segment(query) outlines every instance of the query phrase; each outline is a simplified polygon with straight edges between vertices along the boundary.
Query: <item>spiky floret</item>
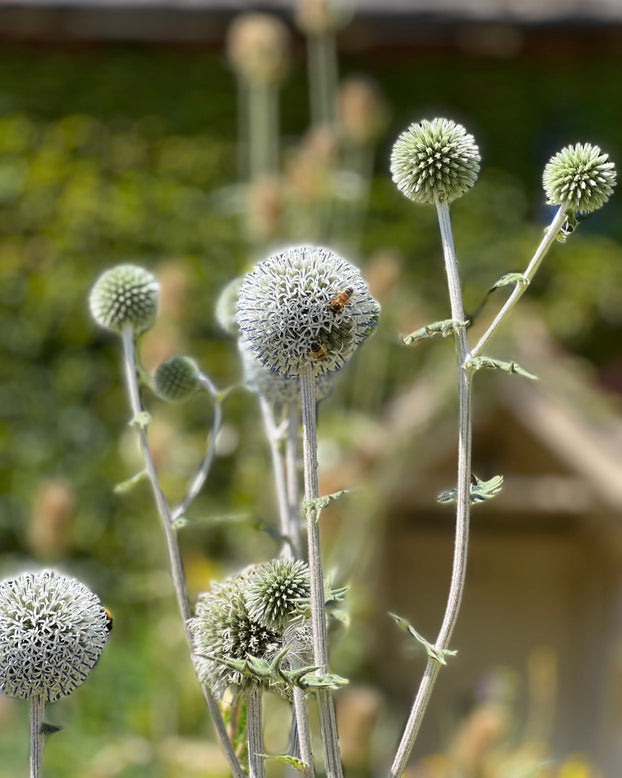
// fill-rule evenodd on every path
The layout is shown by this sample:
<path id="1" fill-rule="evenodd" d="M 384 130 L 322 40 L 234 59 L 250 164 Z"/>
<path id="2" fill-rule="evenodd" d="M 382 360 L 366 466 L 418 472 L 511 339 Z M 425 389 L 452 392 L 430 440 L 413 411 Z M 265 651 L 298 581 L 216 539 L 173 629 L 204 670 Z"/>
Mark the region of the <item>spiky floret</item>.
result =
<path id="1" fill-rule="evenodd" d="M 288 621 L 295 613 L 300 600 L 310 597 L 309 569 L 307 564 L 301 560 L 272 560 L 258 566 L 245 588 L 245 601 L 250 617 L 271 629 L 280 630 L 284 628 Z"/>
<path id="2" fill-rule="evenodd" d="M 436 118 L 431 121 L 425 120 L 413 124 L 399 136 L 393 147 L 391 158 L 391 170 L 393 181 L 404 195 L 415 202 L 423 204 L 432 204 L 436 202 L 450 202 L 462 196 L 476 182 L 479 171 L 480 153 L 473 136 L 461 125 L 445 118 Z"/>
<path id="3" fill-rule="evenodd" d="M 121 333 L 127 326 L 135 334 L 140 334 L 151 327 L 156 319 L 159 288 L 159 284 L 153 275 L 142 267 L 130 264 L 123 264 L 110 269 L 102 274 L 93 286 L 89 299 L 89 307 L 94 320 L 102 327 Z"/>
<path id="4" fill-rule="evenodd" d="M 616 172 L 614 163 L 609 160 L 609 156 L 598 147 L 585 142 L 585 144 L 568 145 L 550 159 L 545 168 L 543 175 L 543 185 L 549 204 L 564 206 L 569 210 L 575 212 L 588 213 L 598 209 L 610 198 L 616 183 Z"/>
<path id="5" fill-rule="evenodd" d="M 181 401 L 187 398 L 197 390 L 199 386 L 200 371 L 195 361 L 186 356 L 176 355 L 163 362 L 157 369 L 153 378 L 154 390 L 159 397 L 165 400 L 173 402 Z"/>
<path id="6" fill-rule="evenodd" d="M 109 636 L 109 618 L 98 597 L 77 579 L 62 575 L 52 570 L 45 570 L 35 573 L 27 573 L 0 581 L 0 690 L 6 694 L 25 699 L 40 695 L 45 701 L 54 701 L 72 692 L 83 683 L 98 660 Z"/>
<path id="7" fill-rule="evenodd" d="M 340 370 L 362 342 L 376 327 L 381 307 L 371 296 L 358 269 L 329 249 L 315 246 L 296 246 L 274 254 L 258 264 L 245 277 L 239 292 L 237 308 L 237 320 L 245 344 L 268 369 L 289 377 L 298 376 L 303 365 L 311 363 L 315 375 Z M 331 310 L 330 302 L 347 287 L 353 289 L 348 304 L 336 313 Z"/>
<path id="8" fill-rule="evenodd" d="M 264 626 L 250 616 L 245 603 L 244 584 L 248 579 L 249 573 L 226 579 L 222 584 L 212 582 L 210 591 L 201 594 L 198 599 L 194 617 L 188 622 L 193 644 L 193 657 L 199 680 L 208 685 L 217 698 L 221 700 L 228 688 L 236 690 L 243 689 L 247 679 L 239 672 L 225 664 L 231 660 L 245 660 L 252 656 L 262 659 L 273 657 L 280 647 L 280 637 L 278 633 Z"/>

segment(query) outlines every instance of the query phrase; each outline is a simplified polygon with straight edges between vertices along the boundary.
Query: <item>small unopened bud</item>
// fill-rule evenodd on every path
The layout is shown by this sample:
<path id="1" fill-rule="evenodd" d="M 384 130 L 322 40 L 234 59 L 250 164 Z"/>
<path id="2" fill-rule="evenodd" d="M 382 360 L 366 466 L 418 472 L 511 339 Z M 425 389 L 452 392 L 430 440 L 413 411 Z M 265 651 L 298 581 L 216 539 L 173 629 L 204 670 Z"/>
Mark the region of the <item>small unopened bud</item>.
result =
<path id="1" fill-rule="evenodd" d="M 301 560 L 272 560 L 258 566 L 245 588 L 245 602 L 250 616 L 261 624 L 274 630 L 283 629 L 289 620 L 295 613 L 300 601 L 310 596 L 309 569 L 307 563 Z"/>
<path id="2" fill-rule="evenodd" d="M 431 121 L 426 120 L 412 125 L 400 135 L 394 145 L 391 157 L 391 169 L 392 177 L 398 188 L 406 197 L 419 204 L 433 204 L 437 202 L 450 202 L 462 196 L 476 182 L 479 171 L 480 154 L 474 139 L 462 126 L 448 119 L 437 118 Z"/>
<path id="3" fill-rule="evenodd" d="M 543 183 L 548 203 L 564 207 L 574 212 L 588 213 L 598 209 L 610 198 L 616 183 L 616 172 L 614 163 L 610 162 L 607 154 L 602 152 L 599 147 L 587 143 L 564 147 L 546 165 L 543 176 Z"/>
<path id="4" fill-rule="evenodd" d="M 161 399 L 172 402 L 178 402 L 186 399 L 198 390 L 200 371 L 195 361 L 186 356 L 176 355 L 163 362 L 157 369 L 153 377 L 154 390 Z"/>
<path id="5" fill-rule="evenodd" d="M 289 66 L 289 51 L 290 37 L 288 29 L 282 21 L 273 15 L 252 12 L 238 16 L 230 26 L 227 38 L 227 53 L 232 66 L 243 78 L 252 83 L 279 83 L 286 74 Z"/>
<path id="6" fill-rule="evenodd" d="M 154 276 L 144 268 L 134 265 L 127 264 L 117 266 L 103 273 L 93 286 L 89 300 L 90 311 L 94 319 L 100 326 L 120 333 L 128 326 L 134 334 L 140 334 L 151 327 L 156 318 L 159 286 Z"/>

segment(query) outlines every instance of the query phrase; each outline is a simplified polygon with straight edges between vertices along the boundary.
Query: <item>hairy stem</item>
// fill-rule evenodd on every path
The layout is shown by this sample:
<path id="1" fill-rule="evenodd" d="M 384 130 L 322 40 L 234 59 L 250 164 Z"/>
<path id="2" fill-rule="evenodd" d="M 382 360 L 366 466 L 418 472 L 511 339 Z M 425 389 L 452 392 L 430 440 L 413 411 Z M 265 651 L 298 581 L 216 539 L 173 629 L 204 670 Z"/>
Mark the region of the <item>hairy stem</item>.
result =
<path id="1" fill-rule="evenodd" d="M 505 320 L 526 290 L 540 266 L 543 259 L 555 240 L 566 218 L 566 210 L 562 205 L 557 211 L 550 225 L 546 231 L 537 249 L 523 274 L 526 283 L 517 284 L 501 309 L 489 327 L 472 350 L 471 356 L 475 357 L 481 355 L 483 349 L 493 335 Z"/>
<path id="2" fill-rule="evenodd" d="M 188 643 L 192 649 L 192 638 L 187 624 L 191 614 L 185 586 L 185 576 L 177 534 L 173 526 L 173 517 L 159 484 L 155 468 L 148 445 L 145 427 L 135 423 L 146 471 L 150 482 L 164 533 L 173 583 L 179 610 Z M 127 327 L 122 334 L 122 340 L 127 391 L 134 420 L 138 419 L 143 410 L 137 379 L 133 332 Z M 227 734 L 218 703 L 207 687 L 201 684 L 202 692 L 219 740 L 233 774 L 234 778 L 245 778 L 244 773 Z"/>
<path id="3" fill-rule="evenodd" d="M 285 474 L 285 468 L 281 448 L 281 431 L 275 421 L 271 405 L 264 396 L 260 394 L 260 405 L 262 413 L 270 450 L 279 517 L 280 533 L 283 540 L 281 554 L 283 559 L 290 559 L 294 558 L 293 541 L 290 535 L 288 493 Z"/>
<path id="4" fill-rule="evenodd" d="M 306 510 L 306 519 L 310 584 L 311 618 L 314 664 L 318 666 L 318 674 L 325 674 L 328 670 L 328 655 L 324 592 L 319 530 L 317 510 L 309 506 Z M 300 371 L 303 447 L 304 485 L 305 499 L 307 503 L 319 497 L 318 480 L 315 382 L 312 363 L 307 362 Z M 330 690 L 319 689 L 316 693 L 320 718 L 320 724 L 325 754 L 327 778 L 341 778 L 342 773 L 333 696 Z"/>
<path id="5" fill-rule="evenodd" d="M 246 692 L 247 712 L 247 729 L 248 751 L 249 778 L 265 778 L 265 770 L 263 741 L 262 722 L 262 691 L 260 687 L 252 683 Z"/>
<path id="6" fill-rule="evenodd" d="M 42 729 L 43 725 L 44 701 L 42 695 L 36 695 L 30 698 L 30 778 L 39 778 L 44 744 L 44 737 Z"/>
<path id="7" fill-rule="evenodd" d="M 466 574 L 470 507 L 469 500 L 471 465 L 471 371 L 464 366 L 470 356 L 465 327 L 460 327 L 456 335 L 459 405 L 459 421 L 456 526 L 452 574 L 445 614 L 434 647 L 438 653 L 447 649 L 459 614 Z M 404 771 L 416 739 L 441 666 L 437 658 L 430 657 L 428 661 L 391 769 L 391 778 L 399 778 Z M 460 281 L 453 240 L 447 203 L 437 203 L 437 209 L 447 277 L 452 319 L 461 322 L 465 321 Z"/>
<path id="8" fill-rule="evenodd" d="M 302 559 L 303 553 L 300 520 L 300 501 L 298 467 L 298 429 L 299 423 L 297 402 L 291 402 L 287 409 L 286 465 L 287 492 L 288 498 L 288 515 L 290 538 L 295 559 Z"/>
<path id="9" fill-rule="evenodd" d="M 299 686 L 294 686 L 293 691 L 293 704 L 300 760 L 304 763 L 303 774 L 306 778 L 313 778 L 314 774 L 312 749 L 307 711 L 304 691 Z"/>

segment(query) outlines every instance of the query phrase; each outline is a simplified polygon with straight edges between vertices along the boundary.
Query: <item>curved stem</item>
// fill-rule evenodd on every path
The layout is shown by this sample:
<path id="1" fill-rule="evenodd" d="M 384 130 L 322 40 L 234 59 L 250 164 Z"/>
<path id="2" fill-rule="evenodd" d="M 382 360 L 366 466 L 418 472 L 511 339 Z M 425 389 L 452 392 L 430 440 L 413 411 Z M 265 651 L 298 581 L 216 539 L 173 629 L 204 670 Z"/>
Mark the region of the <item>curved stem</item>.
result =
<path id="1" fill-rule="evenodd" d="M 44 744 L 43 726 L 44 700 L 41 695 L 36 695 L 30 698 L 30 778 L 39 778 Z"/>
<path id="2" fill-rule="evenodd" d="M 320 538 L 317 509 L 308 507 L 306 514 L 308 557 L 310 577 L 311 620 L 314 664 L 318 666 L 318 674 L 328 673 L 328 655 L 323 576 L 321 559 Z M 307 503 L 319 497 L 318 478 L 315 382 L 312 363 L 308 362 L 301 368 L 300 376 L 302 415 L 304 482 L 304 492 Z M 320 720 L 320 724 L 325 754 L 327 778 L 341 778 L 342 774 L 334 705 L 332 691 L 321 689 L 316 691 Z"/>
<path id="3" fill-rule="evenodd" d="M 547 229 L 537 249 L 523 274 L 526 283 L 517 284 L 509 297 L 487 330 L 472 350 L 471 356 L 475 357 L 480 355 L 485 345 L 508 316 L 529 285 L 538 269 L 545 255 L 555 240 L 566 218 L 566 209 L 562 206 L 557 211 L 550 225 Z"/>
<path id="4" fill-rule="evenodd" d="M 176 531 L 173 527 L 173 518 L 158 481 L 154 464 L 149 450 L 145 428 L 139 424 L 135 424 L 140 446 L 164 533 L 174 588 L 180 614 L 188 643 L 192 650 L 192 638 L 187 624 L 191 614 L 185 586 L 185 575 Z M 122 339 L 126 384 L 133 419 L 137 419 L 143 411 L 137 380 L 133 333 L 127 327 L 122 334 Z M 244 772 L 236 756 L 227 734 L 218 703 L 205 685 L 200 686 L 220 743 L 235 778 L 245 778 Z"/>
<path id="5" fill-rule="evenodd" d="M 173 521 L 183 515 L 201 490 L 206 480 L 214 460 L 215 454 L 216 439 L 221 428 L 223 420 L 222 403 L 218 396 L 218 392 L 207 376 L 200 374 L 199 382 L 210 395 L 214 404 L 214 413 L 212 427 L 209 437 L 209 441 L 205 455 L 183 501 L 171 512 Z"/>
<path id="6" fill-rule="evenodd" d="M 456 335 L 459 402 L 459 426 L 456 525 L 452 574 L 445 614 L 434 647 L 437 653 L 441 653 L 448 648 L 460 608 L 466 575 L 470 505 L 469 501 L 471 466 L 471 371 L 464 366 L 470 356 L 465 327 L 460 327 Z M 390 772 L 391 778 L 398 778 L 404 772 L 441 667 L 438 659 L 430 657 L 428 661 Z M 437 209 L 447 277 L 452 319 L 459 321 L 465 321 L 460 281 L 447 203 L 437 203 Z"/>

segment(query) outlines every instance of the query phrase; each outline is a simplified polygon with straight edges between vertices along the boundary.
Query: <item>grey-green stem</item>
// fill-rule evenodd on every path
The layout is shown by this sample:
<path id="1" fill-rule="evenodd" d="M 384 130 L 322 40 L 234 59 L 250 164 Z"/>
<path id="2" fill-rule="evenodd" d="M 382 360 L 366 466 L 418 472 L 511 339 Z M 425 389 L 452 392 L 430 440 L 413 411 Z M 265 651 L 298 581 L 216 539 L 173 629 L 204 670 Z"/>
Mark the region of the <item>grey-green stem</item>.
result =
<path id="1" fill-rule="evenodd" d="M 336 49 L 336 39 L 332 32 L 309 36 L 307 41 L 308 49 L 308 61 L 309 87 L 311 102 L 311 122 L 314 127 L 319 127 L 323 126 L 334 127 L 336 123 L 338 71 Z"/>
<path id="2" fill-rule="evenodd" d="M 154 464 L 149 450 L 145 427 L 135 424 L 145 466 L 164 533 L 174 589 L 185 634 L 192 651 L 192 638 L 187 624 L 191 614 L 185 586 L 185 575 L 176 531 L 173 526 L 173 517 L 159 484 Z M 131 328 L 125 328 L 122 334 L 122 339 L 126 384 L 131 410 L 135 420 L 143 413 L 137 378 L 134 339 Z M 232 772 L 233 778 L 246 778 L 227 734 L 218 703 L 205 685 L 200 686 L 220 743 Z"/>
<path id="3" fill-rule="evenodd" d="M 460 327 L 456 335 L 459 402 L 459 423 L 456 525 L 451 583 L 444 617 L 434 647 L 438 653 L 447 649 L 459 614 L 466 575 L 470 508 L 469 500 L 471 464 L 471 372 L 465 365 L 470 355 L 466 335 L 466 328 Z M 434 658 L 429 658 L 390 772 L 391 778 L 399 778 L 405 769 L 419 730 L 441 667 L 440 662 Z M 441 235 L 452 317 L 456 321 L 465 321 L 460 280 L 452 235 L 448 203 L 436 202 Z"/>
<path id="4" fill-rule="evenodd" d="M 471 357 L 480 356 L 483 349 L 493 335 L 505 320 L 526 290 L 540 266 L 543 259 L 555 240 L 566 218 L 566 210 L 565 206 L 560 206 L 544 235 L 537 249 L 523 274 L 526 283 L 517 284 L 512 292 L 491 324 L 471 351 Z"/>
<path id="5" fill-rule="evenodd" d="M 43 726 L 44 700 L 41 695 L 36 695 L 30 698 L 30 778 L 39 778 L 44 744 Z"/>
<path id="6" fill-rule="evenodd" d="M 299 481 L 298 464 L 298 433 L 299 419 L 297 402 L 290 402 L 287 411 L 286 463 L 286 477 L 288 500 L 288 510 L 290 537 L 295 558 L 303 559 L 303 552 L 301 530 Z"/>
<path id="7" fill-rule="evenodd" d="M 314 664 L 318 666 L 318 674 L 328 673 L 328 655 L 323 576 L 321 559 L 320 538 L 317 511 L 313 508 L 307 508 L 306 513 L 307 542 L 308 546 L 308 561 L 310 572 L 310 591 L 312 636 Z M 318 480 L 315 381 L 313 373 L 313 365 L 307 361 L 300 370 L 300 378 L 302 418 L 304 484 L 305 501 L 309 503 L 319 497 Z M 333 697 L 331 691 L 320 689 L 316 693 L 320 718 L 320 725 L 324 747 L 327 778 L 342 778 L 342 773 Z"/>
<path id="8" fill-rule="evenodd" d="M 265 778 L 265 769 L 262 724 L 262 691 L 260 687 L 252 683 L 246 691 L 247 713 L 247 731 L 248 753 L 249 778 Z"/>

